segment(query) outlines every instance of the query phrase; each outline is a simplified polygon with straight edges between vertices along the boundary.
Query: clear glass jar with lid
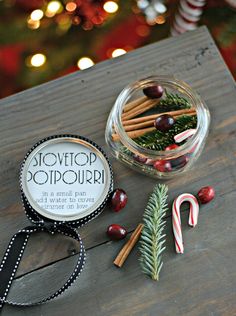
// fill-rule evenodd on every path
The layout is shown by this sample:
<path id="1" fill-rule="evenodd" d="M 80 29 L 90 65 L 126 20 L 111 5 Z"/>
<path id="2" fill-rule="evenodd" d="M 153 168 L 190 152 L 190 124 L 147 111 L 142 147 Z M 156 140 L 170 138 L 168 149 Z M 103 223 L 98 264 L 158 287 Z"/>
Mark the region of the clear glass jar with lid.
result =
<path id="1" fill-rule="evenodd" d="M 105 135 L 107 143 L 112 153 L 117 159 L 138 171 L 153 177 L 160 178 L 170 178 L 182 173 L 190 169 L 201 153 L 205 144 L 209 129 L 210 119 L 210 114 L 206 105 L 199 95 L 186 83 L 173 77 L 161 76 L 152 76 L 132 83 L 125 87 L 118 96 L 108 118 Z M 155 118 L 168 114 L 174 117 L 174 125 L 166 132 L 155 130 Z M 160 99 L 150 98 L 142 93 L 150 87 L 161 87 L 164 92 Z M 188 105 L 186 108 L 182 107 L 186 101 Z M 167 108 L 169 103 L 170 109 Z M 187 130 L 187 134 L 183 133 Z"/>

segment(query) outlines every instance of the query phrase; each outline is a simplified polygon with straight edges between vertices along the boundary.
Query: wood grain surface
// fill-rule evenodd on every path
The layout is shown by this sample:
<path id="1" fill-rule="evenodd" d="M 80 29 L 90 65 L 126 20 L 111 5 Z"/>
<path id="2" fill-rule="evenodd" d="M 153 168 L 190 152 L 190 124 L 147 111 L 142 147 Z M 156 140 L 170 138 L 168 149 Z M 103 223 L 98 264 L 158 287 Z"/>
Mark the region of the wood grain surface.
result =
<path id="1" fill-rule="evenodd" d="M 217 197 L 213 202 L 201 209 L 199 226 L 193 230 L 189 229 L 186 223 L 184 233 L 186 253 L 182 256 L 175 253 L 168 212 L 168 249 L 166 253 L 160 283 L 155 283 L 141 274 L 138 264 L 137 248 L 130 256 L 122 269 L 117 269 L 111 264 L 122 243 L 108 242 L 105 232 L 108 225 L 112 223 L 118 223 L 125 226 L 131 232 L 140 221 L 150 192 L 156 181 L 133 171 L 112 158 L 116 187 L 121 187 L 127 191 L 129 198 L 128 206 L 121 212 L 115 215 L 108 208 L 96 219 L 80 230 L 87 249 L 88 257 L 86 268 L 79 279 L 68 293 L 53 302 L 38 307 L 21 309 L 6 306 L 3 311 L 3 315 L 63 315 L 67 313 L 76 315 L 236 315 L 235 295 L 236 291 L 235 243 L 236 239 L 235 228 L 236 214 L 234 208 L 236 171 L 235 167 L 236 145 L 235 134 L 236 113 L 235 109 L 236 91 L 234 81 L 223 61 L 211 37 L 205 28 L 201 28 L 196 31 L 150 45 L 114 59 L 103 62 L 87 69 L 23 92 L 0 101 L 1 134 L 0 177 L 1 182 L 0 193 L 0 256 L 2 256 L 11 236 L 19 229 L 29 224 L 21 206 L 18 181 L 19 165 L 28 149 L 37 141 L 43 137 L 58 133 L 73 133 L 82 135 L 92 139 L 99 144 L 109 153 L 104 141 L 104 130 L 108 114 L 118 94 L 126 84 L 152 74 L 173 75 L 189 83 L 205 100 L 210 110 L 212 119 L 209 137 L 204 151 L 192 170 L 179 178 L 166 181 L 169 187 L 169 204 L 177 194 L 187 191 L 195 194 L 203 185 L 214 185 Z M 76 243 L 59 236 L 53 237 L 41 234 L 33 237 L 28 246 L 18 272 L 17 279 L 10 295 L 20 301 L 46 294 L 46 289 L 54 290 L 69 272 L 69 268 L 75 261 Z"/>

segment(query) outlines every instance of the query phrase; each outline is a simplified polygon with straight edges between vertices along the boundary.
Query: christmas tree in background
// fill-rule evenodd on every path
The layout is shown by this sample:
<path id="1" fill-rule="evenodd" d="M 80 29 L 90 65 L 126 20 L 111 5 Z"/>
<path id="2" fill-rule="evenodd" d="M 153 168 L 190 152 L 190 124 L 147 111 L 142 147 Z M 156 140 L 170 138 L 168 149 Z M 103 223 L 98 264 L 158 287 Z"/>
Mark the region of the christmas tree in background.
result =
<path id="1" fill-rule="evenodd" d="M 122 0 L 118 1 L 92 0 L 54 0 L 50 1 L 36 0 L 1 0 L 0 5 L 1 18 L 0 23 L 0 80 L 1 88 L 0 96 L 3 97 L 22 90 L 58 77 L 77 70 L 87 68 L 100 61 L 118 56 L 141 46 L 160 40 L 169 36 L 171 23 L 178 1 L 170 0 Z M 232 73 L 236 76 L 236 42 L 235 38 L 236 26 L 236 11 L 225 1 L 217 1 L 209 0 L 205 8 L 200 23 L 208 26 L 216 40 L 225 59 L 231 69 Z"/>

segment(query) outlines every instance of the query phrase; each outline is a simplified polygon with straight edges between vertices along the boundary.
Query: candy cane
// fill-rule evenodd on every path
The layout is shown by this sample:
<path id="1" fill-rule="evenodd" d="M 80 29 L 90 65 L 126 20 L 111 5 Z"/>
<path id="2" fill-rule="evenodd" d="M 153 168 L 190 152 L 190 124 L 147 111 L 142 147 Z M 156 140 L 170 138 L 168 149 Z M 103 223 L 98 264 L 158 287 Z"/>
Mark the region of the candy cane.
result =
<path id="1" fill-rule="evenodd" d="M 197 24 L 201 17 L 202 11 L 203 13 L 203 8 L 206 2 L 206 0 L 180 0 L 179 7 L 176 14 L 174 18 L 174 22 L 171 29 L 171 35 L 174 36 L 178 35 L 187 31 L 193 30 L 197 28 Z"/>
<path id="2" fill-rule="evenodd" d="M 188 222 L 190 226 L 194 227 L 197 225 L 199 210 L 199 205 L 197 200 L 196 197 L 191 194 L 187 193 L 183 193 L 176 198 L 173 203 L 172 210 L 172 223 L 175 242 L 176 253 L 184 253 L 183 239 L 182 235 L 181 224 L 180 212 L 180 208 L 183 202 L 189 202 L 190 204 L 189 222 Z"/>
<path id="3" fill-rule="evenodd" d="M 186 139 L 190 137 L 196 133 L 196 129 L 190 129 L 186 130 L 174 136 L 174 139 L 176 143 L 180 143 Z"/>

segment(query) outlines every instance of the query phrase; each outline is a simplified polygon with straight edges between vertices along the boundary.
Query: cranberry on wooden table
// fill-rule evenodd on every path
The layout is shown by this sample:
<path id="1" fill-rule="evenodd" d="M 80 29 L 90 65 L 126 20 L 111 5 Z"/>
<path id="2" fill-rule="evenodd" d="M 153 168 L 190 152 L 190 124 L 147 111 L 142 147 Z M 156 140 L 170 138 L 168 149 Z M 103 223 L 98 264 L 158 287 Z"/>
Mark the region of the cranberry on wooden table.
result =
<path id="1" fill-rule="evenodd" d="M 197 194 L 198 197 L 201 203 L 204 204 L 209 203 L 213 198 L 214 200 L 215 195 L 215 191 L 213 187 L 209 186 L 207 186 L 202 188 L 201 188 Z"/>
<path id="2" fill-rule="evenodd" d="M 120 240 L 125 238 L 127 234 L 127 230 L 123 227 L 117 224 L 112 224 L 108 226 L 107 231 L 107 235 L 108 235 L 110 239 L 115 240 Z"/>
<path id="3" fill-rule="evenodd" d="M 126 192 L 124 190 L 120 189 L 116 189 L 111 193 L 110 200 L 110 204 L 112 209 L 116 212 L 118 212 L 126 206 L 128 198 Z"/>

